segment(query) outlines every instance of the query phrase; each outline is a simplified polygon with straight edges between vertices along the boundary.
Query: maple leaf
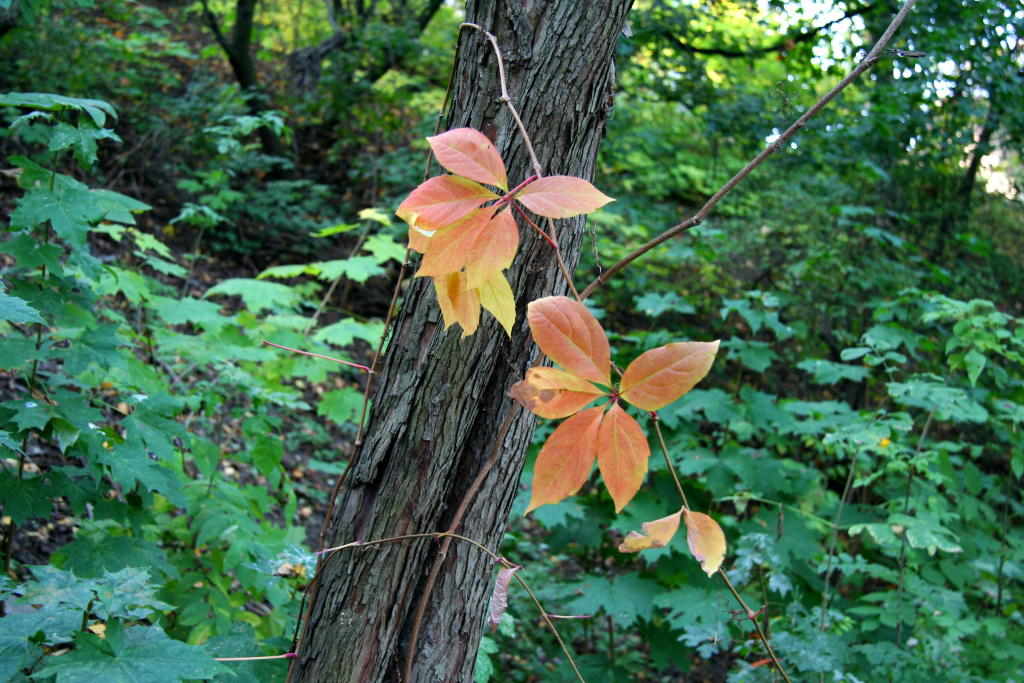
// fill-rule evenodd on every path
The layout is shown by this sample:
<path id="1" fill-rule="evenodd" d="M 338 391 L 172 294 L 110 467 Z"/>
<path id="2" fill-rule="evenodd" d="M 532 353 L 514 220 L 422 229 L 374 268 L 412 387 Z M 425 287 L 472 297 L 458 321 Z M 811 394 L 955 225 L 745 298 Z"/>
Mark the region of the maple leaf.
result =
<path id="1" fill-rule="evenodd" d="M 726 543 L 723 531 L 717 523 L 710 516 L 683 508 L 684 518 L 687 529 L 687 541 L 692 555 L 701 563 L 701 567 L 710 577 L 720 568 L 726 549 Z"/>
<path id="2" fill-rule="evenodd" d="M 641 532 L 631 531 L 617 549 L 624 553 L 635 553 L 645 549 L 651 549 L 662 548 L 668 545 L 678 529 L 683 512 L 682 508 L 678 512 L 663 518 L 641 524 Z"/>
<path id="3" fill-rule="evenodd" d="M 692 342 L 671 344 L 645 352 L 626 368 L 619 389 L 613 388 L 609 343 L 601 326 L 584 304 L 565 297 L 545 297 L 529 304 L 527 318 L 536 344 L 559 368 L 531 368 L 524 379 L 511 387 L 509 396 L 540 417 L 553 419 L 567 417 L 543 445 L 534 468 L 533 490 L 527 512 L 547 503 L 555 503 L 577 492 L 590 474 L 595 458 L 618 513 L 637 493 L 646 473 L 651 450 L 640 426 L 619 404 L 620 399 L 648 412 L 662 408 L 690 390 L 709 370 L 719 343 Z M 604 406 L 581 410 L 600 397 L 608 398 Z"/>

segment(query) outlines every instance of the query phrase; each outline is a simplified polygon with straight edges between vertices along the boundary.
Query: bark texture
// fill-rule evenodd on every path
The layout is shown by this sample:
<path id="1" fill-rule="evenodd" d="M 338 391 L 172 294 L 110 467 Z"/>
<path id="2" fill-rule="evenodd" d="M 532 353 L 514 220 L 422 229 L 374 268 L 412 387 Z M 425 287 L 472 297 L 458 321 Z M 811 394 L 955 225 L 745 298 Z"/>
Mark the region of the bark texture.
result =
<path id="1" fill-rule="evenodd" d="M 508 274 L 517 303 L 517 321 L 511 340 L 486 311 L 478 333 L 462 341 L 458 326 L 445 332 L 430 279 L 416 278 L 409 285 L 378 385 L 366 437 L 337 500 L 327 546 L 406 534 L 449 530 L 454 514 L 493 448 L 508 411 L 516 411 L 495 465 L 474 498 L 457 532 L 497 551 L 535 425 L 533 416 L 514 405 L 506 393 L 538 356 L 525 321 L 525 306 L 535 298 L 567 293 L 548 245 L 520 225 L 521 250 Z M 593 179 L 597 151 L 613 102 L 615 46 L 632 0 L 581 3 L 576 0 L 469 0 L 466 18 L 495 34 L 504 54 L 509 93 L 521 114 L 546 175 L 563 174 Z M 293 665 L 293 681 L 395 682 L 401 678 L 417 607 L 440 545 L 428 539 L 339 552 L 323 565 L 306 632 Z M 470 681 L 494 576 L 492 560 L 478 549 L 455 540 L 445 558 L 420 627 L 411 681 Z M 483 35 L 467 30 L 462 33 L 449 128 L 466 126 L 491 132 L 514 185 L 532 174 L 528 154 L 506 108 L 501 103 L 496 60 Z M 585 222 L 573 219 L 558 221 L 558 239 L 570 269 L 577 263 Z"/>

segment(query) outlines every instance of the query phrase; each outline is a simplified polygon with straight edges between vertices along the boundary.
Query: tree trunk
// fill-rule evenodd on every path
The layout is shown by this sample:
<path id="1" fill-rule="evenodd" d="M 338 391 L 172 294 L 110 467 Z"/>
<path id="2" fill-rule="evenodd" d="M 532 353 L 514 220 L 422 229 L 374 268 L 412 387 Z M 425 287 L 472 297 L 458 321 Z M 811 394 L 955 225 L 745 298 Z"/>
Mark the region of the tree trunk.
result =
<path id="1" fill-rule="evenodd" d="M 462 341 L 459 327 L 445 331 L 431 281 L 420 277 L 410 282 L 379 381 L 365 441 L 356 455 L 332 516 L 327 546 L 399 535 L 450 530 L 455 512 L 492 451 L 509 411 L 515 411 L 497 461 L 465 513 L 457 532 L 498 551 L 536 419 L 506 397 L 511 384 L 521 378 L 538 354 L 524 317 L 528 301 L 567 292 L 548 244 L 520 224 L 521 248 L 508 274 L 517 303 L 517 320 L 511 340 L 486 311 L 478 333 Z M 456 540 L 442 559 L 436 540 L 419 539 L 338 553 L 324 563 L 291 680 L 301 681 L 391 682 L 401 680 L 417 608 L 435 560 L 443 562 L 421 620 L 410 681 L 470 681 L 493 582 L 493 561 L 478 549 Z M 530 134 L 545 173 L 593 178 L 597 151 L 613 102 L 615 45 L 632 0 L 580 3 L 575 0 L 469 0 L 466 17 L 495 34 L 504 54 L 509 92 Z M 496 130 L 496 147 L 506 162 L 512 186 L 532 174 L 528 153 L 500 97 L 496 59 L 483 36 L 468 29 L 462 33 L 449 126 Z M 577 264 L 584 230 L 583 219 L 558 221 L 558 240 L 570 270 Z"/>

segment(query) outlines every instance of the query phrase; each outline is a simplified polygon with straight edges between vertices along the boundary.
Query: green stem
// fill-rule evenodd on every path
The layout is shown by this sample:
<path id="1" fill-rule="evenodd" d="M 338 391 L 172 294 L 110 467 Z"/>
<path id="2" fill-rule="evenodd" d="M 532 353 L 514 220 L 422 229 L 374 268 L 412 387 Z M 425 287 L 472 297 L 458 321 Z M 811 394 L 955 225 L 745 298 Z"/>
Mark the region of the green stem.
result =
<path id="1" fill-rule="evenodd" d="M 649 414 L 651 418 L 669 471 L 672 477 L 685 509 L 690 509 L 680 481 L 668 453 L 667 448 L 660 429 L 660 422 L 656 412 L 652 411 Z"/>

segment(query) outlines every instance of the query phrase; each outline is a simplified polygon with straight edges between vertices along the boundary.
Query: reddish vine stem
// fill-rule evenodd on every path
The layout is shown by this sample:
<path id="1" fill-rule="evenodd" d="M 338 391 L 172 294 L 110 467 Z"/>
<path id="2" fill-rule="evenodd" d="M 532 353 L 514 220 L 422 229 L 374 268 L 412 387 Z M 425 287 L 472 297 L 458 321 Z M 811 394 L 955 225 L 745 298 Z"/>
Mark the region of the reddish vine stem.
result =
<path id="1" fill-rule="evenodd" d="M 537 178 L 543 178 L 544 174 L 529 136 L 516 108 L 512 103 L 507 88 L 502 55 L 495 36 L 479 25 L 467 22 L 460 25 L 460 31 L 467 28 L 471 28 L 483 34 L 490 43 L 495 54 L 498 67 L 501 92 L 500 102 L 505 104 L 516 123 L 528 152 Z M 577 291 L 561 255 L 555 230 L 553 220 L 548 217 L 549 232 L 547 240 L 554 251 L 557 263 L 564 279 L 573 295 L 578 301 L 583 301 Z"/>
<path id="2" fill-rule="evenodd" d="M 813 117 L 864 72 L 878 62 L 882 55 L 885 47 L 917 0 L 908 0 L 865 59 L 847 76 L 834 87 L 793 124 L 774 142 L 759 154 L 731 179 L 691 218 L 669 229 L 628 255 L 605 271 L 580 293 L 581 300 L 586 298 L 598 287 L 604 284 L 614 275 L 639 257 L 671 238 L 701 224 L 716 204 L 758 166 L 774 154 Z"/>
<path id="3" fill-rule="evenodd" d="M 308 356 L 324 359 L 348 366 L 360 369 L 370 373 L 370 368 L 360 364 L 342 360 L 324 355 L 309 352 L 276 344 L 263 339 L 262 344 L 269 346 Z"/>

